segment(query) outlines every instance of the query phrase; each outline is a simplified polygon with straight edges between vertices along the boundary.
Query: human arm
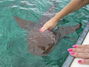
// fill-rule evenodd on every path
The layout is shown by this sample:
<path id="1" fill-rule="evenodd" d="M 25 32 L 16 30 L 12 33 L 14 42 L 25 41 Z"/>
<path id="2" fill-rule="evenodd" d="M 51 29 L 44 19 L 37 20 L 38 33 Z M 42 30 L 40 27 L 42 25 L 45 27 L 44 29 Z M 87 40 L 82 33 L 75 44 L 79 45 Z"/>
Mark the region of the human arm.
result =
<path id="1" fill-rule="evenodd" d="M 43 27 L 39 30 L 42 32 L 43 32 L 48 29 L 51 29 L 56 26 L 57 22 L 62 18 L 70 13 L 75 12 L 73 11 L 77 10 L 86 5 L 89 3 L 89 0 L 71 0 L 71 2 L 60 11 L 52 18 L 43 25 Z"/>

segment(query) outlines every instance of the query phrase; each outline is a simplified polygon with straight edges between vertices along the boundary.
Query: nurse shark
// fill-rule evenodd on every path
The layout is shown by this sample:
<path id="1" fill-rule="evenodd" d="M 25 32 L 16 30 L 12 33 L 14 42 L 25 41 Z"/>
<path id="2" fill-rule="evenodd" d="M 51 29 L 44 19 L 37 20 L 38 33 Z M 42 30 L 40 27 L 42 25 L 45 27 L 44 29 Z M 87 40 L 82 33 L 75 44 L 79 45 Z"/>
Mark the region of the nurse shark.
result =
<path id="1" fill-rule="evenodd" d="M 44 32 L 40 32 L 39 30 L 43 25 L 44 23 L 48 21 L 48 20 L 54 16 L 55 12 L 52 10 L 56 7 L 54 6 L 52 6 L 39 20 L 37 23 L 35 23 L 31 21 L 26 20 L 19 17 L 15 16 L 14 17 L 19 26 L 24 29 L 28 31 L 27 38 L 29 45 L 29 50 L 32 54 L 41 56 L 45 56 L 49 54 L 53 49 L 58 41 L 67 35 L 74 32 L 81 27 L 81 24 L 75 25 L 76 26 L 71 26 L 59 27 L 57 31 L 55 32 L 51 30 L 47 30 Z"/>

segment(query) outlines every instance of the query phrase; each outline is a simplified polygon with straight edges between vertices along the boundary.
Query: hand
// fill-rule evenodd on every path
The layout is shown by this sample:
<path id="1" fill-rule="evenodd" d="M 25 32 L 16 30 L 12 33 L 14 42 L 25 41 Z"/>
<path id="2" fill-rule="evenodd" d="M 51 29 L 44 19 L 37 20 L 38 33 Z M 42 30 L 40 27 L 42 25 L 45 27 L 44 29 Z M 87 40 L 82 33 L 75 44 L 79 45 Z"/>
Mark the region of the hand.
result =
<path id="1" fill-rule="evenodd" d="M 68 49 L 69 52 L 71 56 L 78 57 L 76 58 L 80 58 L 82 59 L 78 60 L 78 63 L 81 64 L 88 64 L 89 66 L 89 45 L 74 45 L 73 48 Z"/>
<path id="2" fill-rule="evenodd" d="M 44 24 L 42 28 L 39 30 L 42 32 L 46 31 L 46 30 L 54 28 L 57 24 L 57 22 L 53 19 L 50 20 Z"/>

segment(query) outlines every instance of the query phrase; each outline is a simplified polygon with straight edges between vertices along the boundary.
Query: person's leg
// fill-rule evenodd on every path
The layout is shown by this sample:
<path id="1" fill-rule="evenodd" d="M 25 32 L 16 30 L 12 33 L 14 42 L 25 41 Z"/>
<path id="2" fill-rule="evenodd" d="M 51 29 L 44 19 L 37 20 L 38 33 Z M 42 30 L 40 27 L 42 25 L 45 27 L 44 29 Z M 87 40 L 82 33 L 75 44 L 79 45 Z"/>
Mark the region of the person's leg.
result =
<path id="1" fill-rule="evenodd" d="M 80 64 L 89 64 L 89 45 L 74 45 L 73 48 L 69 48 L 68 50 L 71 56 L 79 58 L 80 58 L 82 59 L 77 62 Z"/>

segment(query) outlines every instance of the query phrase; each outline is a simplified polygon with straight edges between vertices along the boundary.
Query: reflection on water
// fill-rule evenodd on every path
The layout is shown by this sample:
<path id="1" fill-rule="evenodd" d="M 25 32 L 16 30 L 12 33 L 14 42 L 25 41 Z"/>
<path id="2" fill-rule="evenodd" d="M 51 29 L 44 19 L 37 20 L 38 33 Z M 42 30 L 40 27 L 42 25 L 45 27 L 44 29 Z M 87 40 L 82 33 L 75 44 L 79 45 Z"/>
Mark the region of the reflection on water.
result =
<path id="1" fill-rule="evenodd" d="M 82 32 L 83 28 L 84 30 L 85 25 L 89 18 L 88 14 L 89 12 L 89 6 L 84 7 L 78 11 L 75 12 L 63 18 L 60 22 L 57 27 L 65 26 L 74 25 L 81 23 L 82 25 L 81 29 L 71 34 L 67 35 L 67 37 L 60 40 L 62 41 L 58 42 L 53 51 L 47 56 L 36 56 L 29 53 L 28 48 L 28 43 L 26 39 L 27 37 L 26 35 L 27 31 L 18 26 L 17 22 L 14 20 L 13 16 L 17 16 L 27 20 L 30 20 L 34 22 L 35 23 L 40 19 L 49 8 L 53 5 L 54 1 L 54 0 L 4 0 L 0 0 L 0 67 L 61 67 L 61 66 L 65 60 L 68 54 L 68 52 L 66 50 L 74 44 L 75 44 L 79 36 Z M 55 12 L 57 12 L 61 10 L 69 1 L 70 0 L 55 0 L 56 2 L 57 4 L 55 10 Z"/>

